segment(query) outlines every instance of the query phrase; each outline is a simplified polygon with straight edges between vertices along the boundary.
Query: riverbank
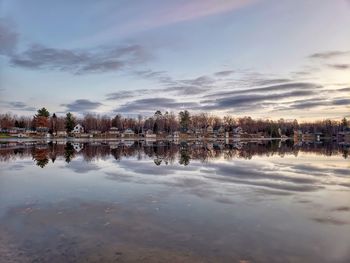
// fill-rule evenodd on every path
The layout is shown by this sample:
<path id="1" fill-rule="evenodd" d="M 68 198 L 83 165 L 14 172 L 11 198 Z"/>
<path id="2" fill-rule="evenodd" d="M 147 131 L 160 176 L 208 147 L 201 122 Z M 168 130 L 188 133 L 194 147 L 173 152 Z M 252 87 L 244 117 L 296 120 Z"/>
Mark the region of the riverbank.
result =
<path id="1" fill-rule="evenodd" d="M 58 142 L 92 142 L 96 141 L 101 142 L 113 142 L 134 141 L 138 141 L 157 142 L 161 141 L 174 142 L 200 141 L 209 142 L 223 142 L 227 141 L 230 142 L 253 141 L 265 141 L 280 140 L 284 141 L 288 140 L 292 140 L 292 138 L 243 138 L 239 139 L 211 138 L 204 138 L 200 139 L 196 138 L 176 139 L 157 138 L 148 139 L 150 138 L 137 138 L 139 137 L 131 138 L 76 138 L 72 137 L 64 138 L 24 138 L 9 137 L 5 138 L 0 138 L 0 142 L 51 142 L 49 141 Z"/>

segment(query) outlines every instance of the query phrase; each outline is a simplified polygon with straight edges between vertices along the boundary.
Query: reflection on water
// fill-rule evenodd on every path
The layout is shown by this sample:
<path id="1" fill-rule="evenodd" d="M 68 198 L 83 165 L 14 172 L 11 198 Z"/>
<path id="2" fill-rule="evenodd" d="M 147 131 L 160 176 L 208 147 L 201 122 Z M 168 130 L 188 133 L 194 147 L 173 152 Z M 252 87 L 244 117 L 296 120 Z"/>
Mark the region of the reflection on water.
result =
<path id="1" fill-rule="evenodd" d="M 350 187 L 348 147 L 331 143 L 294 145 L 291 141 L 266 141 L 264 142 L 227 144 L 146 142 L 91 142 L 9 143 L 0 145 L 0 248 L 1 262 L 350 262 Z"/>

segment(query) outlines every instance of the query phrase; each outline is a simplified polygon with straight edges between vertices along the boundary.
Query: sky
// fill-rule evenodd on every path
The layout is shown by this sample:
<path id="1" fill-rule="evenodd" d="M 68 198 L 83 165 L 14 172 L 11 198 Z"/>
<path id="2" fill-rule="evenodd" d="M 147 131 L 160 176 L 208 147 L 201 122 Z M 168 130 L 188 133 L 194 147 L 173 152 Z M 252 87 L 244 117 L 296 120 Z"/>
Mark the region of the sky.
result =
<path id="1" fill-rule="evenodd" d="M 350 0 L 191 0 L 102 0 L 51 1 L 43 0 L 0 0 L 0 112 L 22 115 L 33 115 L 38 108 L 45 107 L 52 113 L 62 115 L 69 111 L 79 116 L 89 113 L 113 115 L 120 114 L 127 116 L 152 115 L 156 110 L 176 112 L 186 109 L 193 113 L 206 112 L 217 115 L 250 116 L 256 118 L 314 120 L 329 118 L 336 119 L 350 116 Z"/>

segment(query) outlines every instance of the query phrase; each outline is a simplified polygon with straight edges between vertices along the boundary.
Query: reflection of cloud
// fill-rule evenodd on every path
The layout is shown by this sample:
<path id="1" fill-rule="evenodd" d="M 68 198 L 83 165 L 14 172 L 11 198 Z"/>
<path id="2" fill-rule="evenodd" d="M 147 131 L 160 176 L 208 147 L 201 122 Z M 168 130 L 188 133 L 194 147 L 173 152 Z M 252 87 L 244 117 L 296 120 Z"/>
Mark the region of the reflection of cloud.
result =
<path id="1" fill-rule="evenodd" d="M 71 162 L 62 168 L 66 168 L 70 169 L 76 173 L 86 173 L 92 171 L 96 171 L 101 169 L 97 164 L 90 162 L 86 162 L 78 160 L 76 160 Z"/>
<path id="2" fill-rule="evenodd" d="M 346 212 L 350 211 L 350 207 L 348 206 L 341 206 L 337 207 L 331 210 L 333 211 L 342 212 Z"/>
<path id="3" fill-rule="evenodd" d="M 345 225 L 350 223 L 349 222 L 333 218 L 328 217 L 326 218 L 318 217 L 316 218 L 312 218 L 313 221 L 324 224 L 339 225 L 337 226 L 341 225 Z"/>
<path id="4" fill-rule="evenodd" d="M 350 69 L 350 64 L 329 64 L 328 66 L 335 69 L 340 70 L 345 70 Z"/>

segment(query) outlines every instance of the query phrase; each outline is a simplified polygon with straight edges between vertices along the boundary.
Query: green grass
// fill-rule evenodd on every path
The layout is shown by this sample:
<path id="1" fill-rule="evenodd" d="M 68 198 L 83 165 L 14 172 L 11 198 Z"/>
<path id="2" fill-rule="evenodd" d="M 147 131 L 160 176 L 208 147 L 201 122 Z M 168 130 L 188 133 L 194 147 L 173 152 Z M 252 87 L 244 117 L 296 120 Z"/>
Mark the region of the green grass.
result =
<path id="1" fill-rule="evenodd" d="M 0 138 L 12 138 L 12 136 L 11 136 L 6 133 L 0 133 Z"/>

